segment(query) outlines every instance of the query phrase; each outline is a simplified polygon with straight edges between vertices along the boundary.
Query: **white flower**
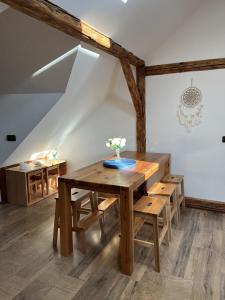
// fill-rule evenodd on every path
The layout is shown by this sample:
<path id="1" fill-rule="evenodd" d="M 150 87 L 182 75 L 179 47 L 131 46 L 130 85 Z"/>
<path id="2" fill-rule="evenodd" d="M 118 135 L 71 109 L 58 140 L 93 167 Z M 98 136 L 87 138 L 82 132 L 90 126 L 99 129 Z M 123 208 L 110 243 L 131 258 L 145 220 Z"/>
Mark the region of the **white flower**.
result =
<path id="1" fill-rule="evenodd" d="M 126 138 L 123 138 L 118 137 L 111 139 L 111 138 L 106 142 L 106 146 L 111 149 L 113 150 L 118 149 L 119 149 L 123 148 L 126 144 Z"/>
<path id="2" fill-rule="evenodd" d="M 113 144 L 114 145 L 119 146 L 120 144 L 120 138 L 114 138 L 112 142 Z"/>
<path id="3" fill-rule="evenodd" d="M 122 138 L 120 144 L 121 148 L 123 148 L 126 144 L 126 139 L 124 138 Z"/>

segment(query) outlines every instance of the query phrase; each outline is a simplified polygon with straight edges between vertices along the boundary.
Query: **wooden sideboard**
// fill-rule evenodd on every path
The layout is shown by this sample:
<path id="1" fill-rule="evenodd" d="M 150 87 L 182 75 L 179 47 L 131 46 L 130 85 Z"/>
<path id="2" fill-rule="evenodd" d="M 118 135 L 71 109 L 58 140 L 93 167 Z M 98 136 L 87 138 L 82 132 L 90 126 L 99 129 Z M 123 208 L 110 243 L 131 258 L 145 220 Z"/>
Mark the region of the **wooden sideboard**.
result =
<path id="1" fill-rule="evenodd" d="M 45 198 L 49 197 L 49 194 L 45 193 L 43 197 L 42 196 L 31 199 L 29 196 L 29 174 L 35 171 L 42 170 L 46 172 L 47 168 L 54 166 L 59 166 L 59 175 L 61 176 L 66 174 L 66 161 L 58 160 L 53 162 L 47 161 L 42 165 L 38 167 L 30 163 L 28 168 L 25 170 L 21 170 L 20 166 L 16 166 L 9 168 L 5 169 L 6 175 L 6 181 L 7 199 L 9 203 L 27 206 L 29 206 Z"/>

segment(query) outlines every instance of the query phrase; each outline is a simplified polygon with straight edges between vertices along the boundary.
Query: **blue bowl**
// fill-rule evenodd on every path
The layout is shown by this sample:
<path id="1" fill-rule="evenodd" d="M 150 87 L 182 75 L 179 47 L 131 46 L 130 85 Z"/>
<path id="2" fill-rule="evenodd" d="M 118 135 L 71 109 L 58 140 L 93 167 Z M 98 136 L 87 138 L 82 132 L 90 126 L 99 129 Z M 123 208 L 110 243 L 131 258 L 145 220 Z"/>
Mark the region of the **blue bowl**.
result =
<path id="1" fill-rule="evenodd" d="M 107 168 L 116 169 L 127 169 L 132 168 L 136 165 L 136 161 L 132 159 L 120 158 L 122 159 L 115 159 L 107 160 L 103 161 L 103 166 Z"/>

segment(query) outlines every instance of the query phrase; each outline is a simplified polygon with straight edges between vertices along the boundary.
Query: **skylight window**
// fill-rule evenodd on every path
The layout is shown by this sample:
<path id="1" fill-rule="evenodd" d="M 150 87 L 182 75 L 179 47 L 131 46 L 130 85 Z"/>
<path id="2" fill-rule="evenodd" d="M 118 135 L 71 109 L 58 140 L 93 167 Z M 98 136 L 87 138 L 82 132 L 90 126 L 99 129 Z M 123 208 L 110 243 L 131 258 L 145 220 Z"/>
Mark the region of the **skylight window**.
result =
<path id="1" fill-rule="evenodd" d="M 80 45 L 77 46 L 64 54 L 57 58 L 40 69 L 34 73 L 33 73 L 32 77 L 35 77 L 39 75 L 49 69 L 71 55 L 76 52 L 77 49 L 80 49 L 80 51 L 97 59 L 100 55 L 97 53 L 90 50 L 84 48 Z"/>

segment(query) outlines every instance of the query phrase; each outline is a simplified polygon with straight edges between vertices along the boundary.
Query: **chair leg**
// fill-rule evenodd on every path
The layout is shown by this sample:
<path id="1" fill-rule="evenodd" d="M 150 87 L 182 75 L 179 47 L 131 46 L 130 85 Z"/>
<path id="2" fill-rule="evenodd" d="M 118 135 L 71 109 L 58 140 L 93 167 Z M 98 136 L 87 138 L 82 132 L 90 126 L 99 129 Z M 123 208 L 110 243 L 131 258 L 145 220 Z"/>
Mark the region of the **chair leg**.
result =
<path id="1" fill-rule="evenodd" d="M 81 206 L 81 201 L 77 201 L 73 203 L 72 206 L 72 210 L 73 214 L 72 212 L 73 223 L 73 227 L 75 230 L 80 219 L 80 214 L 79 210 Z"/>
<path id="2" fill-rule="evenodd" d="M 179 185 L 177 185 L 175 193 L 175 197 L 177 202 L 177 211 L 178 225 L 180 222 L 180 209 L 179 194 Z"/>
<path id="3" fill-rule="evenodd" d="M 119 215 L 119 202 L 117 201 L 114 206 L 115 215 L 118 219 Z"/>
<path id="4" fill-rule="evenodd" d="M 49 179 L 47 174 L 46 179 L 46 192 L 48 196 L 49 193 Z"/>
<path id="5" fill-rule="evenodd" d="M 55 213 L 54 223 L 53 234 L 53 247 L 56 251 L 57 247 L 58 231 L 59 225 L 59 205 L 58 200 L 56 200 Z"/>
<path id="6" fill-rule="evenodd" d="M 158 223 L 158 219 L 156 215 L 153 219 L 153 223 L 154 239 L 154 246 L 155 262 L 155 268 L 157 272 L 160 272 L 160 262 L 159 245 L 159 234 Z"/>
<path id="7" fill-rule="evenodd" d="M 183 210 L 186 206 L 185 203 L 184 190 L 184 180 L 182 180 L 181 185 L 181 194 L 183 197 L 182 206 Z"/>
<path id="8" fill-rule="evenodd" d="M 101 231 L 101 234 L 104 235 L 105 234 L 104 229 L 104 213 L 103 216 L 99 218 L 99 223 Z"/>
<path id="9" fill-rule="evenodd" d="M 32 192 L 32 187 L 29 181 L 29 192 L 28 199 L 29 197 L 29 202 L 31 202 Z"/>
<path id="10" fill-rule="evenodd" d="M 171 208 L 170 199 L 168 199 L 166 206 L 167 215 L 168 219 L 168 231 L 169 241 L 173 240 L 172 239 L 172 233 L 171 218 Z"/>
<path id="11" fill-rule="evenodd" d="M 87 250 L 86 246 L 85 231 L 83 230 L 79 230 L 75 233 L 77 234 L 78 245 L 78 249 L 84 254 L 86 254 Z"/>
<path id="12" fill-rule="evenodd" d="M 178 209 L 179 203 L 176 190 L 175 189 L 175 193 L 172 195 L 173 205 L 175 210 L 174 217 L 176 226 L 178 225 L 179 221 Z"/>
<path id="13" fill-rule="evenodd" d="M 41 185 L 42 198 L 43 196 L 44 198 L 44 182 L 45 184 L 44 180 L 44 176 L 42 172 Z"/>
<path id="14" fill-rule="evenodd" d="M 90 201 L 91 207 L 92 212 L 96 212 L 98 209 L 98 202 L 97 204 L 98 198 L 98 193 L 96 192 L 92 192 L 90 197 Z"/>
<path id="15" fill-rule="evenodd" d="M 167 212 L 167 207 L 165 206 L 162 212 L 162 214 L 164 221 L 164 226 L 168 227 L 167 228 L 167 230 L 165 236 L 165 241 L 167 246 L 169 246 L 170 237 L 169 234 L 169 227 L 168 229 L 169 225 L 169 220 Z"/>

